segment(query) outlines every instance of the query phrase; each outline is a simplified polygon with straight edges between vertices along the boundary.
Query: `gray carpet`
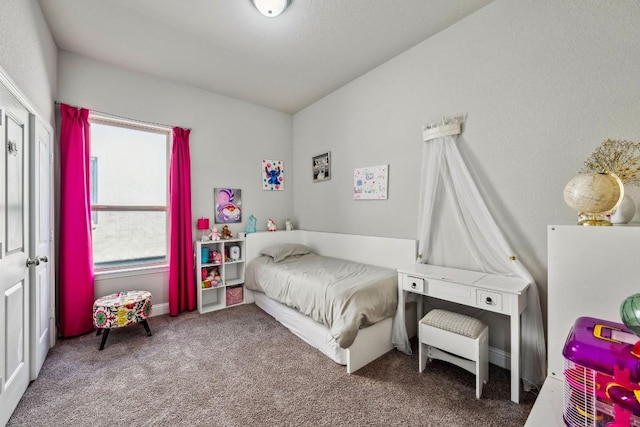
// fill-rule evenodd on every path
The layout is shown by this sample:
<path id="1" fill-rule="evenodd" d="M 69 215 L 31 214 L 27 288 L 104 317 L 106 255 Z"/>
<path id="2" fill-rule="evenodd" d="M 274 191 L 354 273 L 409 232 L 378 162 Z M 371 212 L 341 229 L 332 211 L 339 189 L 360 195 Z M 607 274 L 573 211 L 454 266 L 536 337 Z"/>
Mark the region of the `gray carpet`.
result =
<path id="1" fill-rule="evenodd" d="M 423 374 L 418 373 L 418 353 L 408 356 L 394 350 L 352 375 L 346 374 L 346 368 L 335 363 L 299 339 L 251 303 L 207 314 L 186 313 L 176 317 L 158 316 L 148 320 L 154 336 L 148 338 L 141 325 L 112 330 L 103 352 L 98 350 L 100 337 L 90 334 L 60 341 L 50 352 L 38 379 L 30 385 L 8 424 L 12 426 L 79 426 L 102 425 L 163 426 L 422 426 L 523 426 L 535 398 L 532 393 L 523 393 L 523 403 L 518 405 L 510 401 L 509 372 L 491 365 L 489 382 L 486 386 L 481 400 L 475 400 L 475 375 L 444 362 L 433 361 Z"/>

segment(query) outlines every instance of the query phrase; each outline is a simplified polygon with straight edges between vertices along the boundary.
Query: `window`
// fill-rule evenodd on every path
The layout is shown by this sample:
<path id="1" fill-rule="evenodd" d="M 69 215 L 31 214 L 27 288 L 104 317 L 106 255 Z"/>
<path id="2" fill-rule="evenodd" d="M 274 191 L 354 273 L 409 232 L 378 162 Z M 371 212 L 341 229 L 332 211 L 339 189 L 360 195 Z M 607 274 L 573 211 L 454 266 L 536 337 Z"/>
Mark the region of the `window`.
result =
<path id="1" fill-rule="evenodd" d="M 128 268 L 162 264 L 166 264 L 168 251 L 169 210 L 168 201 L 168 181 L 170 130 L 123 122 L 91 115 L 91 147 L 90 176 L 93 254 L 94 269 L 99 270 Z"/>

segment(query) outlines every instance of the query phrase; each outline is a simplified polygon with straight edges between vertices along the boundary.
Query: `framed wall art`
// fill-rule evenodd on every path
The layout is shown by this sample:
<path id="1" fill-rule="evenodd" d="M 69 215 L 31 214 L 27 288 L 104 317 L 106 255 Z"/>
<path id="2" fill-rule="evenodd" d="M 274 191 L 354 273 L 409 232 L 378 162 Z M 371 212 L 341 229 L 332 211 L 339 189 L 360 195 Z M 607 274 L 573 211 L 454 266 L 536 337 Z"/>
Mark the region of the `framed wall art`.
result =
<path id="1" fill-rule="evenodd" d="M 221 188 L 215 188 L 214 191 L 215 219 L 215 224 L 234 223 L 238 223 L 242 221 L 241 208 L 241 189 Z"/>
<path id="2" fill-rule="evenodd" d="M 372 167 L 356 168 L 354 171 L 354 190 L 353 199 L 356 200 L 387 200 L 388 172 L 388 165 L 381 165 Z"/>
<path id="3" fill-rule="evenodd" d="M 316 156 L 313 156 L 312 160 L 312 164 L 313 182 L 319 182 L 329 180 L 331 177 L 331 166 L 330 151 Z"/>
<path id="4" fill-rule="evenodd" d="M 262 189 L 270 191 L 280 191 L 284 190 L 284 173 L 283 162 L 280 160 L 274 160 L 262 159 Z"/>

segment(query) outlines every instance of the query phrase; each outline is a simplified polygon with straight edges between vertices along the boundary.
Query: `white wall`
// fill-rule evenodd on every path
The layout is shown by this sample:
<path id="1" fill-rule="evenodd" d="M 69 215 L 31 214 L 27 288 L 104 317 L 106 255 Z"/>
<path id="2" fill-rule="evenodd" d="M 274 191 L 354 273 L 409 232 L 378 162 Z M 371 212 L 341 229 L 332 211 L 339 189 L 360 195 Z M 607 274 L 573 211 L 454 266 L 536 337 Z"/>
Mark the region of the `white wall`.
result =
<path id="1" fill-rule="evenodd" d="M 190 141 L 192 177 L 192 213 L 194 220 L 194 239 L 201 235 L 195 228 L 195 219 L 202 216 L 210 218 L 212 225 L 214 208 L 213 190 L 216 186 L 242 189 L 243 223 L 229 226 L 232 232 L 244 231 L 250 213 L 258 218 L 257 229 L 266 230 L 267 218 L 272 217 L 283 229 L 286 218 L 292 216 L 292 176 L 285 174 L 285 190 L 270 192 L 261 190 L 261 162 L 263 158 L 284 160 L 285 171 L 290 167 L 292 156 L 292 116 L 184 85 L 119 68 L 62 50 L 59 54 L 58 101 L 141 121 L 191 128 Z M 165 272 L 133 277 L 98 278 L 96 282 L 96 296 L 136 286 L 150 290 L 154 295 L 154 305 L 167 303 L 167 276 Z"/>
<path id="2" fill-rule="evenodd" d="M 26 97 L 41 118 L 53 125 L 54 121 L 54 100 L 56 92 L 57 50 L 38 4 L 36 0 L 0 0 L 0 65 L 12 79 Z"/>
<path id="3" fill-rule="evenodd" d="M 420 164 L 422 149 L 421 125 L 458 113 L 468 114 L 464 132 L 457 143 L 491 211 L 516 253 L 531 271 L 540 288 L 544 314 L 546 310 L 547 256 L 546 225 L 575 221 L 576 214 L 564 204 L 562 194 L 565 184 L 579 171 L 588 155 L 606 138 L 640 140 L 640 54 L 640 3 L 634 1 L 596 2 L 497 0 L 474 14 L 352 82 L 294 116 L 294 208 L 301 228 L 307 229 L 416 239 Z M 352 201 L 353 168 L 390 163 L 388 201 Z M 331 150 L 333 176 L 330 181 L 314 184 L 311 180 L 311 156 Z M 508 333 L 492 327 L 492 346 L 503 348 Z"/>

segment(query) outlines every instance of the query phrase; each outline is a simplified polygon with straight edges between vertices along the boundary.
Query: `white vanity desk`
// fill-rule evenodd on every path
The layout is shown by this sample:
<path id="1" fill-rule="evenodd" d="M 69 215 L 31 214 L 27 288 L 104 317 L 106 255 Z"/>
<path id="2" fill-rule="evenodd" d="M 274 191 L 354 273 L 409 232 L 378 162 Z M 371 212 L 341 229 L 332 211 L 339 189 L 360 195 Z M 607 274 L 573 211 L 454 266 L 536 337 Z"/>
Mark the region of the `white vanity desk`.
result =
<path id="1" fill-rule="evenodd" d="M 473 271 L 423 264 L 414 264 L 409 266 L 397 269 L 399 286 L 405 291 L 432 297 L 510 316 L 511 359 L 511 398 L 513 402 L 519 403 L 520 393 L 520 316 L 527 304 L 527 289 L 529 285 L 524 279 L 495 275 Z M 423 307 L 422 298 L 418 298 L 417 312 L 418 322 L 423 317 Z M 404 292 L 399 292 L 399 306 L 404 307 Z"/>

